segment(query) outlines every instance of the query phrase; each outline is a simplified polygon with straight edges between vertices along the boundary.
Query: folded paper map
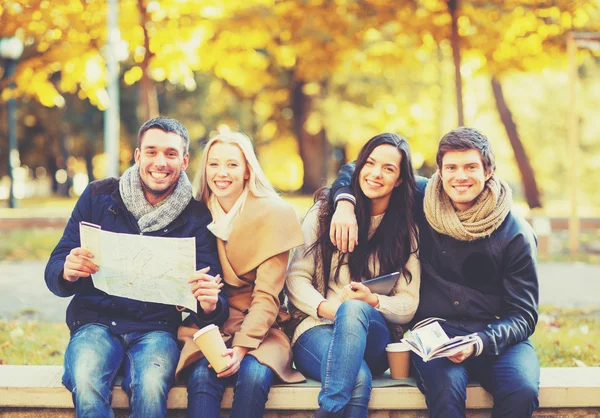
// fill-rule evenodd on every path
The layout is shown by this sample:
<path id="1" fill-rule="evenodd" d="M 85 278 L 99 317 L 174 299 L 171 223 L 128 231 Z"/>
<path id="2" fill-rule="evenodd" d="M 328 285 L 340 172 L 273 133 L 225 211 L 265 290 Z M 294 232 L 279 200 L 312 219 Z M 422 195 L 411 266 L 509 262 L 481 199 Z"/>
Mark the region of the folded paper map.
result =
<path id="1" fill-rule="evenodd" d="M 197 303 L 191 291 L 191 285 L 186 281 L 195 271 L 195 238 L 171 238 L 117 233 L 101 230 L 99 226 L 81 221 L 80 226 L 81 247 L 88 249 L 94 256 L 93 262 L 99 266 L 99 271 L 91 276 L 95 287 L 109 294 L 147 302 L 151 302 L 182 306 L 197 312 Z"/>

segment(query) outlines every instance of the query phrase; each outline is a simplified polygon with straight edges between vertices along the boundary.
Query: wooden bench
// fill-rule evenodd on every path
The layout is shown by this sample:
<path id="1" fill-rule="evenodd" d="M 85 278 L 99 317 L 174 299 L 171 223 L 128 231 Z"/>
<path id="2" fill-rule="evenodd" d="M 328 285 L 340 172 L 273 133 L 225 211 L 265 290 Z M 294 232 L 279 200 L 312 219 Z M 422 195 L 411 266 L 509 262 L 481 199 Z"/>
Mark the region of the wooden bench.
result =
<path id="1" fill-rule="evenodd" d="M 61 384 L 62 366 L 20 366 L 0 365 L 0 418 L 17 417 L 21 418 L 74 417 L 71 393 Z M 539 399 L 541 408 L 533 416 L 544 417 L 600 417 L 600 367 L 592 368 L 542 368 Z M 413 380 L 395 381 L 386 376 L 375 379 L 370 404 L 370 418 L 427 417 L 424 397 L 415 386 Z M 294 385 L 277 385 L 272 388 L 269 397 L 266 417 L 290 417 L 298 418 L 312 416 L 317 407 L 317 397 L 320 387 L 318 382 L 311 381 L 306 383 Z M 468 417 L 489 417 L 492 404 L 492 397 L 478 385 L 472 385 L 467 390 Z M 170 390 L 168 402 L 169 417 L 184 417 L 187 400 L 186 387 L 178 386 Z M 112 404 L 120 418 L 127 416 L 128 398 L 119 385 L 114 386 Z M 229 387 L 225 393 L 222 405 L 224 411 L 231 407 L 233 392 Z"/>

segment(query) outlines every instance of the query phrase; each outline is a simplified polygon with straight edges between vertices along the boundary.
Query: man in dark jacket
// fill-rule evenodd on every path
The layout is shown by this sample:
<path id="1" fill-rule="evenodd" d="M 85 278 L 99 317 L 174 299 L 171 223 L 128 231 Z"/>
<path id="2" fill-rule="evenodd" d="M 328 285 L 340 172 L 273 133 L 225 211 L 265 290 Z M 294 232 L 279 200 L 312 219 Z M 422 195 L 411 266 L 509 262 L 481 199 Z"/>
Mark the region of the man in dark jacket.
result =
<path id="1" fill-rule="evenodd" d="M 494 157 L 488 138 L 473 128 L 461 127 L 450 132 L 441 139 L 436 157 L 438 170 L 427 183 L 423 180 L 418 182 L 417 216 L 420 230 L 420 257 L 422 268 L 420 302 L 415 321 L 435 318 L 450 337 L 473 334 L 475 342 L 452 356 L 425 362 L 416 354 L 412 354 L 413 371 L 427 402 L 430 417 L 465 417 L 466 383 L 473 376 L 494 398 L 493 417 L 530 417 L 538 405 L 539 363 L 534 349 L 528 339 L 534 331 L 537 320 L 538 291 L 536 238 L 530 226 L 511 211 L 512 196 L 509 186 L 494 174 L 495 168 Z M 356 244 L 351 189 L 347 188 L 352 167 L 345 167 L 333 187 L 339 202 L 331 233 L 333 244 L 346 250 L 353 250 L 347 243 Z"/>
<path id="2" fill-rule="evenodd" d="M 123 387 L 129 397 L 131 417 L 166 417 L 167 394 L 172 384 L 179 355 L 176 333 L 181 321 L 181 312 L 176 306 L 146 302 L 111 295 L 96 289 L 90 276 L 101 268 L 94 263 L 94 254 L 80 246 L 79 224 L 83 221 L 99 225 L 104 230 L 118 233 L 178 238 L 195 237 L 197 271 L 189 280 L 198 304 L 198 314 L 190 313 L 200 327 L 212 323 L 223 324 L 228 315 L 227 301 L 220 295 L 220 268 L 215 240 L 206 227 L 211 221 L 211 216 L 204 204 L 192 199 L 192 187 L 185 173 L 189 159 L 189 133 L 182 124 L 171 118 L 159 117 L 146 122 L 138 132 L 138 147 L 135 151 L 135 165 L 126 171 L 120 179 L 111 178 L 90 183 L 79 199 L 61 239 L 51 255 L 45 271 L 45 279 L 50 291 L 61 297 L 73 296 L 67 311 L 67 323 L 71 332 L 70 342 L 65 353 L 63 383 L 72 392 L 77 417 L 114 417 L 111 407 L 111 390 L 117 373 L 122 370 L 124 374 Z"/>

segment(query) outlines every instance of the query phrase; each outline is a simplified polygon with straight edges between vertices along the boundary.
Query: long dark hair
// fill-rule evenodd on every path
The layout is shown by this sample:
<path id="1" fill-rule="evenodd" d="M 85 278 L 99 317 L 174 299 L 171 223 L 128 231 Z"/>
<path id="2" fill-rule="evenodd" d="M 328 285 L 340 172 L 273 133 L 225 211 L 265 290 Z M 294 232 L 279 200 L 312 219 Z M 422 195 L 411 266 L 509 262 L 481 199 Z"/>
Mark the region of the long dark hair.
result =
<path id="1" fill-rule="evenodd" d="M 411 254 L 418 251 L 418 233 L 415 220 L 414 207 L 415 176 L 412 165 L 410 149 L 406 140 L 397 134 L 384 133 L 371 138 L 360 151 L 352 178 L 352 186 L 356 201 L 355 212 L 358 225 L 358 244 L 352 253 L 346 254 L 339 253 L 337 266 L 333 279 L 338 283 L 340 267 L 344 264 L 348 264 L 352 281 L 360 282 L 382 274 L 401 271 L 408 284 L 412 279 L 412 274 L 404 268 Z M 388 207 L 379 226 L 369 240 L 368 236 L 371 219 L 371 203 L 360 187 L 360 173 L 368 158 L 376 147 L 387 144 L 396 147 L 402 155 L 400 170 L 401 184 L 393 190 Z M 329 188 L 324 188 L 315 193 L 315 202 L 320 202 L 318 233 L 318 240 L 306 251 L 309 253 L 314 251 L 318 254 L 315 274 L 321 273 L 325 280 L 331 279 L 330 274 L 332 259 L 335 249 L 330 240 L 329 231 L 333 214 L 335 210 L 334 201 Z M 369 271 L 369 258 L 375 253 L 379 262 L 379 271 Z"/>

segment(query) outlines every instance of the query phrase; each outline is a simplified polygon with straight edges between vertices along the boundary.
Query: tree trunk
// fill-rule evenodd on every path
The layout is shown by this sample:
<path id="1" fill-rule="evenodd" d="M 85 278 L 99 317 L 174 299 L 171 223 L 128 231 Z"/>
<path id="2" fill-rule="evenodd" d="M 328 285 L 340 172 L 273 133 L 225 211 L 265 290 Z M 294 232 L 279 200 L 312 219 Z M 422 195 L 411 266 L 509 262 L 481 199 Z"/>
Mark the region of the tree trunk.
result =
<path id="1" fill-rule="evenodd" d="M 449 12 L 451 16 L 451 41 L 453 60 L 455 71 L 455 82 L 458 118 L 458 126 L 464 126 L 465 122 L 464 119 L 463 96 L 462 88 L 461 64 L 460 37 L 458 31 L 458 24 L 457 22 L 458 18 L 459 0 L 448 0 L 447 4 Z"/>
<path id="2" fill-rule="evenodd" d="M 149 63 L 152 56 L 149 46 L 149 36 L 146 25 L 149 20 L 146 10 L 146 5 L 144 0 L 138 0 L 137 4 L 140 15 L 140 24 L 143 30 L 144 36 L 144 47 L 145 49 L 143 61 L 139 64 L 142 70 L 142 76 L 140 80 L 140 97 L 143 109 L 144 122 L 155 117 L 159 116 L 159 110 L 156 86 L 150 78 L 148 73 L 149 71 Z"/>
<path id="3" fill-rule="evenodd" d="M 317 134 L 313 135 L 306 131 L 305 124 L 309 117 L 314 107 L 315 98 L 312 96 L 307 96 L 303 91 L 304 82 L 298 81 L 294 83 L 292 93 L 292 105 L 294 118 L 293 125 L 296 137 L 298 141 L 300 154 L 304 167 L 304 173 L 302 191 L 304 193 L 311 194 L 324 185 L 327 181 L 327 168 L 329 149 L 326 137 L 325 130 L 322 128 Z"/>
<path id="4" fill-rule="evenodd" d="M 438 100 L 437 113 L 436 140 L 440 140 L 444 133 L 445 107 L 445 95 L 444 70 L 443 66 L 445 61 L 443 52 L 442 48 L 438 42 L 437 49 L 437 80 L 439 88 L 439 95 Z"/>
<path id="5" fill-rule="evenodd" d="M 94 136 L 92 131 L 88 130 L 86 133 L 86 141 L 84 153 L 84 158 L 88 177 L 88 181 L 91 182 L 95 180 L 94 172 L 93 167 L 93 158 L 95 153 L 94 144 Z"/>
<path id="6" fill-rule="evenodd" d="M 53 194 L 58 194 L 58 188 L 59 184 L 56 179 L 56 174 L 59 169 L 57 163 L 57 158 L 53 153 L 48 153 L 46 161 L 46 167 L 48 171 L 48 175 L 50 176 L 52 184 L 51 188 Z"/>
<path id="7" fill-rule="evenodd" d="M 534 172 L 520 138 L 510 110 L 504 98 L 502 85 L 494 75 L 491 80 L 492 89 L 499 114 L 514 152 L 515 157 L 521 176 L 525 197 L 530 208 L 541 208 L 542 206 L 540 195 L 537 185 Z"/>
<path id="8" fill-rule="evenodd" d="M 66 180 L 63 184 L 58 184 L 58 188 L 57 191 L 60 196 L 68 197 L 69 196 L 73 181 L 73 174 L 70 170 L 68 164 L 68 159 L 70 155 L 69 149 L 67 143 L 68 138 L 65 132 L 62 129 L 58 134 L 59 136 L 62 167 L 59 167 L 66 171 Z"/>

